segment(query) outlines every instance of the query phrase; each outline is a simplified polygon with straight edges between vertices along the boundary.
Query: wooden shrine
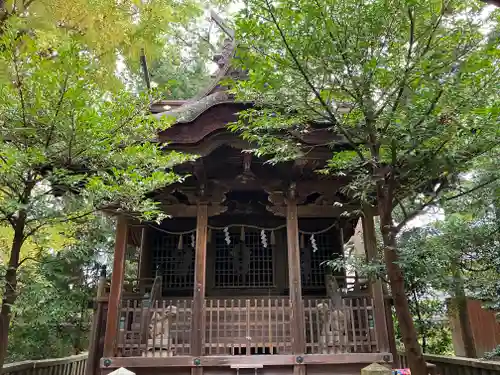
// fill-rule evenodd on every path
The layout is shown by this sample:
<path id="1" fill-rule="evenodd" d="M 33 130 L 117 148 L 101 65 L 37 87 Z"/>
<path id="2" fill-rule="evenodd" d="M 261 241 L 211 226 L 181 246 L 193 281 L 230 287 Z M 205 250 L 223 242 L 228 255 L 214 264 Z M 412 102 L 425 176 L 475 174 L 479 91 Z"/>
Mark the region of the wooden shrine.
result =
<path id="1" fill-rule="evenodd" d="M 367 257 L 375 253 L 374 225 L 370 210 L 361 218 L 341 215 L 360 207 L 340 191 L 349 179 L 324 176 L 317 173 L 331 155 L 331 150 L 317 146 L 300 160 L 275 165 L 244 151 L 252 147 L 236 134 L 228 131 L 226 125 L 236 119 L 238 112 L 252 104 L 236 102 L 219 83 L 224 77 L 241 74 L 231 68 L 230 61 L 234 51 L 234 40 L 228 39 L 222 54 L 217 57 L 219 71 L 213 85 L 190 101 L 160 101 L 151 107 L 156 116 L 175 116 L 176 124 L 158 134 L 158 142 L 168 142 L 167 149 L 201 155 L 197 160 L 176 167 L 176 172 L 190 175 L 182 182 L 151 193 L 170 217 L 159 225 L 130 220 L 124 216 L 118 218 L 112 279 L 109 287 L 101 287 L 90 351 L 88 373 L 101 372 L 105 374 L 123 366 L 139 374 L 234 374 L 245 371 L 266 374 L 360 373 L 360 369 L 373 362 L 392 362 L 381 281 L 358 280 L 355 275 L 330 271 L 324 263 L 344 253 L 344 244 L 353 236 L 355 227 L 362 222 Z M 303 143 L 315 146 L 333 138 L 331 133 L 312 125 L 308 135 L 295 134 Z M 125 278 L 125 263 L 138 271 L 132 281 Z M 339 136 L 336 140 L 339 149 L 346 146 Z"/>

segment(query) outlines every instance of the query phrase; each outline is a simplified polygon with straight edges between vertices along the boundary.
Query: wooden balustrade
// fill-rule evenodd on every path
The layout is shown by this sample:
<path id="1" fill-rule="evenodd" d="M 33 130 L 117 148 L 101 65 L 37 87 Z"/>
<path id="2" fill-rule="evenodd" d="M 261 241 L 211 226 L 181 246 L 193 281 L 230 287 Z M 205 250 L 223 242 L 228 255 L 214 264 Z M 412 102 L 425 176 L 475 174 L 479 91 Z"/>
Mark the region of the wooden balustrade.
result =
<path id="1" fill-rule="evenodd" d="M 306 352 L 310 354 L 366 353 L 378 352 L 378 345 L 373 310 L 373 303 L 370 297 L 343 298 L 343 306 L 339 308 L 333 308 L 331 301 L 327 299 L 318 299 L 308 298 L 304 299 L 305 308 Z"/>
<path id="2" fill-rule="evenodd" d="M 291 327 L 291 305 L 288 297 L 254 297 L 252 298 L 209 298 L 204 301 L 203 341 L 204 355 L 292 354 Z M 117 338 L 117 356 L 144 356 L 165 357 L 191 354 L 191 337 L 192 299 L 164 299 L 150 303 L 150 299 L 123 299 L 120 315 L 120 326 Z M 373 314 L 372 298 L 366 297 L 344 298 L 343 306 L 339 309 L 333 309 L 328 299 L 307 298 L 303 300 L 306 343 L 306 354 L 366 353 L 379 352 Z"/>
<path id="3" fill-rule="evenodd" d="M 46 374 L 55 375 L 85 375 L 85 370 L 88 353 L 62 358 L 43 360 L 25 361 L 4 365 L 2 373 L 4 375 L 48 375 Z"/>
<path id="4" fill-rule="evenodd" d="M 428 362 L 429 374 L 436 375 L 500 375 L 500 362 L 469 358 L 424 354 L 424 358 Z M 406 357 L 403 353 L 399 356 L 402 367 L 408 367 Z M 429 365 L 433 365 L 433 367 L 429 366 Z"/>
<path id="5" fill-rule="evenodd" d="M 270 298 L 207 299 L 205 306 L 205 314 L 206 318 L 205 327 L 205 351 L 207 355 L 233 355 L 272 354 L 291 354 L 291 334 L 290 319 L 291 307 L 288 297 Z"/>
<path id="6" fill-rule="evenodd" d="M 125 356 L 167 357 L 175 355 L 190 355 L 190 327 L 192 308 L 192 299 L 167 300 L 155 301 L 152 306 L 148 300 L 124 300 L 120 314 L 120 326 L 118 334 L 117 356 Z M 145 316 L 150 319 L 141 319 Z"/>

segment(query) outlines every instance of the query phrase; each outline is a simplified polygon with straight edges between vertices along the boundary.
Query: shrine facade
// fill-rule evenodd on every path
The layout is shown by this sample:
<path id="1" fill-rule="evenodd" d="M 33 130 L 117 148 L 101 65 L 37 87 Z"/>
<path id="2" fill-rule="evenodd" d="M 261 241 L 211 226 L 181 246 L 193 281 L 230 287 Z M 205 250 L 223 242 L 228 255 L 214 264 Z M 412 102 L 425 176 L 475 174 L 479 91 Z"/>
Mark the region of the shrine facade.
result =
<path id="1" fill-rule="evenodd" d="M 168 144 L 167 149 L 200 155 L 197 159 L 174 168 L 177 173 L 188 175 L 184 181 L 150 193 L 170 218 L 159 224 L 118 217 L 112 278 L 110 285 L 101 282 L 89 356 L 89 369 L 105 374 L 124 366 L 138 374 L 154 373 L 189 374 L 234 374 L 244 371 L 266 374 L 284 374 L 327 373 L 358 374 L 361 368 L 372 362 L 391 362 L 386 308 L 381 280 L 362 280 L 342 269 L 334 271 L 327 267 L 327 262 L 344 255 L 344 244 L 355 235 L 355 228 L 361 228 L 367 256 L 374 257 L 376 250 L 373 218 L 370 209 L 356 206 L 352 198 L 342 193 L 349 177 L 328 177 L 318 173 L 333 152 L 321 145 L 327 138 L 338 143 L 339 150 L 344 146 L 341 138 L 334 140 L 329 132 L 313 127 L 307 135 L 293 135 L 313 148 L 300 160 L 275 165 L 246 151 L 253 147 L 227 128 L 227 124 L 237 120 L 237 113 L 251 104 L 235 102 L 219 83 L 221 78 L 231 74 L 229 59 L 233 50 L 231 40 L 225 54 L 220 57 L 218 75 L 213 86 L 190 101 L 165 101 L 153 104 L 152 111 L 158 116 L 175 116 L 176 124 L 158 134 L 158 142 Z M 134 279 L 125 278 L 125 269 L 134 269 Z M 346 215 L 354 210 L 358 215 Z"/>

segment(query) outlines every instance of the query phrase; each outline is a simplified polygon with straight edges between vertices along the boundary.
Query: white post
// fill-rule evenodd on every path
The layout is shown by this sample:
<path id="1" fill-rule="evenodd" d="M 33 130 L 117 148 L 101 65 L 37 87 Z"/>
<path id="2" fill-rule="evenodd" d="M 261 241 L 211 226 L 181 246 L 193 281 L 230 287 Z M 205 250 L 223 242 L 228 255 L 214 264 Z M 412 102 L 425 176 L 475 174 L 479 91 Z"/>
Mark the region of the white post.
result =
<path id="1" fill-rule="evenodd" d="M 135 375 L 135 373 L 125 368 L 122 367 L 115 370 L 108 374 L 111 375 Z"/>

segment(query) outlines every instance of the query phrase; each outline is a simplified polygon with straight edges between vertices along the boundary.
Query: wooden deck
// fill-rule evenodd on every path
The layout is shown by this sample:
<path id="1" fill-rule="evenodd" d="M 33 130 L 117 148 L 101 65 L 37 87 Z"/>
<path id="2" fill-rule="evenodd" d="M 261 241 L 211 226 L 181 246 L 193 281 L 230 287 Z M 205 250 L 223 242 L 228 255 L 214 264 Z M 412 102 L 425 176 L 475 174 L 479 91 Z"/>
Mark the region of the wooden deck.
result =
<path id="1" fill-rule="evenodd" d="M 87 353 L 68 357 L 36 361 L 27 361 L 9 364 L 3 367 L 3 375 L 44 375 L 48 374 L 63 375 L 99 375 L 96 373 L 84 371 L 87 358 Z M 272 371 L 271 374 L 286 374 L 287 370 L 297 359 L 293 356 L 264 356 L 236 357 L 232 356 L 203 359 L 202 364 L 206 374 L 227 374 L 235 375 L 235 365 L 230 363 L 243 362 L 253 363 L 262 362 L 262 369 L 259 367 L 259 375 Z M 121 358 L 113 358 L 110 365 L 106 367 L 102 361 L 103 373 L 107 373 L 122 365 L 135 371 L 138 375 L 150 373 L 165 373 L 188 374 L 194 366 L 190 361 L 195 357 L 175 358 L 176 363 L 169 358 L 170 364 L 165 365 L 164 360 L 160 358 Z M 439 375 L 463 374 L 478 375 L 500 375 L 500 362 L 488 361 L 466 358 L 431 355 L 425 355 L 426 361 L 435 365 L 435 373 Z M 344 362 L 354 360 L 351 355 L 304 355 L 304 364 L 308 369 L 308 374 L 321 373 L 325 374 L 325 371 L 320 372 L 315 363 L 320 359 L 331 364 L 326 367 L 344 370 L 338 373 L 346 374 L 349 368 L 353 369 L 362 366 L 364 361 L 383 359 L 380 354 L 366 354 L 361 356 L 357 355 L 356 363 L 349 364 Z M 401 361 L 405 363 L 405 356 L 401 354 Z M 159 372 L 160 367 L 165 370 Z M 352 373 L 359 375 L 359 371 Z M 176 368 L 175 364 L 182 366 Z"/>
<path id="2" fill-rule="evenodd" d="M 204 356 L 200 357 L 184 356 L 165 358 L 123 357 L 102 359 L 101 363 L 102 375 L 106 374 L 117 368 L 124 367 L 131 369 L 138 375 L 145 375 L 153 373 L 172 374 L 192 374 L 192 369 L 198 368 L 203 369 L 203 374 L 211 374 L 233 375 L 237 374 L 236 369 L 245 369 L 245 374 L 256 373 L 260 375 L 290 375 L 298 373 L 313 375 L 318 374 L 328 374 L 359 375 L 361 369 L 374 362 L 384 362 L 393 360 L 389 353 L 359 353 L 357 354 L 334 354 L 286 355 L 262 355 L 240 356 L 236 355 L 226 356 Z"/>

